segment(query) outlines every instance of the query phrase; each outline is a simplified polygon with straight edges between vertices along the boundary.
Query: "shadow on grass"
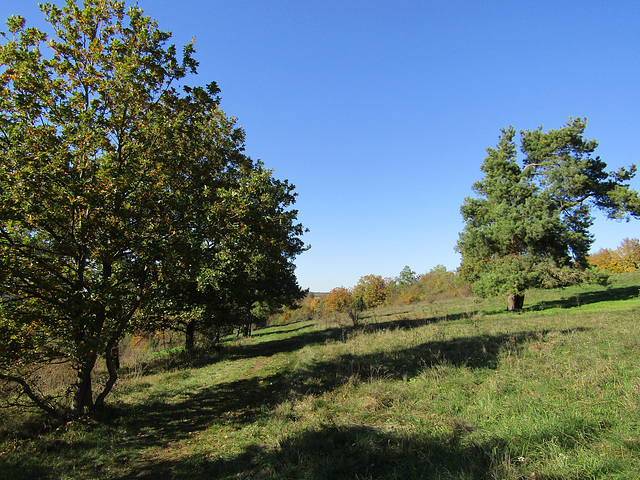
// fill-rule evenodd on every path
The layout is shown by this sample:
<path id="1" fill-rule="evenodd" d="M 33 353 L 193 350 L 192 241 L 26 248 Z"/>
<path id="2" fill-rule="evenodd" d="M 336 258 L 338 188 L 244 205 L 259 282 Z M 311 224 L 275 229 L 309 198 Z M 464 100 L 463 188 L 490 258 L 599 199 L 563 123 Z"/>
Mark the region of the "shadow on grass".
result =
<path id="1" fill-rule="evenodd" d="M 497 437 L 473 437 L 473 426 L 455 423 L 446 430 L 419 434 L 395 433 L 361 425 L 324 425 L 317 429 L 306 430 L 282 441 L 277 449 L 267 449 L 255 444 L 248 447 L 244 453 L 229 459 L 209 461 L 205 459 L 175 464 L 171 469 L 179 475 L 197 472 L 197 478 L 212 478 L 216 475 L 226 478 L 339 479 L 424 479 L 435 478 L 448 479 L 525 478 L 533 478 L 549 480 L 567 478 L 566 476 L 532 475 L 533 471 L 524 461 L 518 460 L 527 447 L 509 439 Z M 567 422 L 539 435 L 533 435 L 525 441 L 540 444 L 553 439 L 565 438 L 564 451 L 568 452 L 581 446 L 569 440 L 570 436 L 577 436 L 586 430 L 600 435 L 600 425 L 577 425 Z M 607 474 L 607 465 L 593 468 L 600 475 Z M 148 478 L 154 478 L 151 471 Z"/>
<path id="2" fill-rule="evenodd" d="M 220 351 L 199 351 L 196 355 L 189 357 L 182 354 L 160 357 L 144 364 L 143 375 L 187 367 L 200 367 L 213 364 L 219 361 L 253 358 L 261 356 L 270 356 L 277 353 L 289 353 L 311 345 L 316 345 L 334 341 L 344 341 L 357 331 L 368 333 L 392 329 L 411 329 L 438 322 L 472 318 L 479 310 L 414 319 L 401 318 L 394 320 L 375 321 L 358 325 L 347 325 L 310 331 L 285 338 L 264 341 L 254 344 L 224 345 Z M 626 300 L 638 297 L 640 285 L 604 289 L 599 291 L 578 293 L 563 299 L 534 303 L 523 310 L 527 312 L 531 312 L 557 308 L 569 308 L 606 301 Z M 259 330 L 252 335 L 258 338 L 262 336 L 291 334 L 310 327 L 310 323 L 295 327 L 290 324 L 284 329 L 270 329 L 262 334 Z M 389 313 L 375 316 L 380 318 L 393 315 L 399 315 L 410 313 L 410 311 Z M 503 314 L 507 309 L 490 313 L 485 311 L 484 315 Z M 128 371 L 122 370 L 125 375 Z"/>
<path id="3" fill-rule="evenodd" d="M 193 459 L 183 459 L 173 462 L 164 462 L 159 468 L 179 478 L 206 478 L 355 479 L 383 478 L 412 479 L 434 478 L 434 475 L 445 474 L 450 478 L 483 479 L 491 464 L 491 453 L 498 445 L 492 445 L 483 450 L 483 446 L 470 445 L 462 446 L 452 437 L 420 437 L 382 432 L 374 428 L 360 425 L 324 425 L 318 429 L 308 430 L 284 440 L 276 451 L 255 444 L 247 447 L 243 453 L 228 459 L 209 460 L 205 458 Z M 149 479 L 157 478 L 158 465 L 149 465 L 130 478 Z"/>
<path id="4" fill-rule="evenodd" d="M 356 326 L 348 325 L 302 333 L 287 338 L 264 341 L 255 344 L 223 345 L 221 351 L 209 351 L 201 350 L 195 355 L 188 357 L 182 353 L 164 356 L 148 361 L 142 367 L 143 375 L 155 374 L 163 371 L 189 367 L 200 367 L 213 364 L 222 360 L 232 360 L 244 358 L 254 358 L 260 356 L 270 356 L 276 353 L 289 353 L 311 345 L 322 344 L 331 341 L 344 341 L 356 331 L 372 332 L 389 329 L 410 329 L 441 321 L 453 321 L 465 318 L 472 318 L 479 310 L 454 314 L 447 314 L 415 319 L 402 318 L 394 320 L 374 321 Z M 525 307 L 525 311 L 530 312 L 558 308 L 569 308 L 606 301 L 626 300 L 638 297 L 640 285 L 610 288 L 592 292 L 584 292 L 562 299 L 535 303 Z M 258 338 L 265 336 L 291 334 L 310 327 L 309 323 L 302 325 L 289 324 L 281 329 L 271 327 L 268 332 L 255 331 L 252 336 Z M 376 314 L 367 318 L 381 318 L 389 316 L 398 316 L 411 313 L 411 311 Z M 491 313 L 484 311 L 484 315 L 501 314 L 505 312 L 507 308 Z M 123 375 L 135 372 L 123 369 Z"/>
<path id="5" fill-rule="evenodd" d="M 307 328 L 309 328 L 310 324 L 308 321 L 305 321 L 306 324 L 293 327 L 291 323 L 286 325 L 286 327 L 292 327 L 290 328 L 285 328 L 285 326 L 279 327 L 269 327 L 268 326 L 269 330 L 265 332 L 261 330 L 255 330 L 251 335 L 252 337 L 256 337 L 258 338 L 267 335 L 273 335 L 274 333 L 281 334 L 286 334 L 291 333 Z"/>
<path id="6" fill-rule="evenodd" d="M 320 362 L 299 370 L 287 376 L 287 382 L 291 391 L 301 394 L 320 394 L 334 389 L 344 384 L 356 382 L 382 379 L 397 380 L 405 380 L 413 378 L 426 371 L 442 365 L 475 369 L 497 369 L 502 353 L 517 353 L 523 343 L 532 340 L 542 340 L 553 331 L 545 330 L 535 330 L 496 335 L 481 335 L 438 341 L 432 341 L 412 347 L 385 351 L 365 355 L 345 354 L 332 361 Z M 583 327 L 554 333 L 567 334 L 583 331 Z"/>
<path id="7" fill-rule="evenodd" d="M 31 465 L 27 462 L 15 465 L 4 460 L 0 457 L 0 480 L 13 480 L 36 479 L 45 479 L 50 478 L 51 470 L 50 468 L 43 467 L 35 465 Z"/>
<path id="8" fill-rule="evenodd" d="M 413 329 L 441 321 L 451 321 L 472 316 L 475 312 L 425 318 L 413 319 L 403 319 L 365 323 L 358 325 L 346 325 L 307 332 L 291 337 L 260 342 L 261 343 L 229 346 L 224 347 L 225 360 L 232 360 L 246 358 L 254 358 L 260 356 L 270 356 L 276 353 L 288 353 L 299 350 L 307 346 L 322 344 L 333 341 L 345 341 L 357 332 L 372 333 L 378 331 L 397 329 Z"/>
<path id="9" fill-rule="evenodd" d="M 551 333 L 566 335 L 586 330 L 582 328 L 561 331 L 539 330 L 496 335 L 480 335 L 447 340 L 428 342 L 408 348 L 392 349 L 370 354 L 345 354 L 331 360 L 317 362 L 293 371 L 283 371 L 269 376 L 248 378 L 230 382 L 223 382 L 210 387 L 205 387 L 190 395 L 181 402 L 167 403 L 160 397 L 145 404 L 117 409 L 112 412 L 122 416 L 129 429 L 140 431 L 153 427 L 158 429 L 158 435 L 137 435 L 136 442 L 155 442 L 156 438 L 180 439 L 216 423 L 245 425 L 253 422 L 271 408 L 285 400 L 307 395 L 320 395 L 334 390 L 344 385 L 381 379 L 390 380 L 408 380 L 441 365 L 479 369 L 497 369 L 502 354 L 517 353 L 523 343 L 532 340 L 542 340 Z"/>
<path id="10" fill-rule="evenodd" d="M 414 319 L 403 319 L 365 323 L 358 325 L 344 325 L 336 327 L 314 330 L 283 338 L 263 341 L 253 344 L 238 344 L 228 343 L 209 350 L 199 349 L 189 355 L 179 347 L 169 354 L 157 354 L 133 366 L 123 366 L 119 373 L 121 378 L 131 375 L 140 376 L 145 376 L 187 368 L 204 367 L 222 361 L 229 361 L 252 358 L 263 356 L 267 357 L 279 353 L 290 353 L 301 349 L 306 346 L 322 344 L 333 341 L 345 341 L 357 332 L 371 333 L 391 329 L 413 329 L 432 323 L 463 318 L 468 318 L 477 312 L 471 312 L 426 318 Z M 254 333 L 252 337 L 270 336 L 291 334 L 304 329 L 313 328 L 314 323 L 304 322 L 305 324 L 295 327 L 290 324 L 283 328 L 271 327 L 268 332 L 260 333 Z"/>
<path id="11" fill-rule="evenodd" d="M 176 442 L 187 442 L 197 434 L 211 428 L 239 428 L 271 415 L 274 407 L 286 400 L 330 392 L 344 385 L 379 379 L 410 379 L 441 365 L 479 369 L 496 369 L 502 355 L 509 351 L 518 351 L 528 340 L 545 338 L 552 331 L 523 331 L 512 334 L 484 335 L 430 342 L 411 347 L 363 355 L 346 354 L 329 361 L 321 361 L 295 371 L 284 371 L 263 378 L 255 377 L 203 387 L 177 400 L 173 398 L 167 401 L 160 397 L 143 404 L 110 407 L 102 415 L 93 433 L 89 427 L 80 438 L 64 435 L 63 445 L 58 444 L 55 435 L 42 441 L 38 448 L 56 457 L 57 478 L 84 465 L 83 478 L 211 478 L 225 471 L 232 477 L 268 478 L 272 476 L 289 478 L 426 478 L 434 472 L 462 478 L 483 478 L 495 456 L 505 457 L 497 443 L 463 446 L 457 439 L 463 432 L 453 426 L 450 435 L 441 437 L 408 437 L 381 432 L 365 426 L 343 427 L 328 426 L 318 431 L 309 431 L 283 442 L 277 451 L 266 450 L 259 445 L 253 445 L 237 458 L 212 461 L 202 458 L 184 458 L 169 460 L 160 454 L 144 455 L 148 449 L 163 449 Z M 2 478 L 19 478 L 20 471 L 34 471 L 32 478 L 38 478 L 39 458 L 29 454 L 12 456 L 12 462 L 6 464 Z M 109 452 L 100 464 L 94 462 L 95 452 L 105 450 Z M 580 329 L 552 333 L 569 334 Z M 216 458 L 221 453 L 211 446 Z M 300 476 L 297 472 L 301 467 L 306 472 Z"/>
<path id="12" fill-rule="evenodd" d="M 538 453 L 533 446 L 553 442 L 568 454 L 584 447 L 576 439 L 586 434 L 594 438 L 600 437 L 606 428 L 600 423 L 566 420 L 539 432 L 533 427 L 516 439 L 485 435 L 475 435 L 473 426 L 455 420 L 446 428 L 419 433 L 397 432 L 361 425 L 341 425 L 325 424 L 293 434 L 283 439 L 276 448 L 253 443 L 245 447 L 241 453 L 224 457 L 216 455 L 213 459 L 207 454 L 167 459 L 140 465 L 136 471 L 118 478 L 125 479 L 185 478 L 196 479 L 214 478 L 289 479 L 426 479 L 430 478 L 479 480 L 489 478 L 531 478 L 557 480 L 569 478 L 565 475 L 546 475 L 536 471 L 527 463 L 536 459 L 522 457 L 523 453 L 534 456 Z M 602 478 L 618 469 L 616 462 L 605 459 L 583 471 L 589 478 Z"/>
<path id="13" fill-rule="evenodd" d="M 640 284 L 635 286 L 610 288 L 592 292 L 581 292 L 565 298 L 557 300 L 539 302 L 531 305 L 524 310 L 529 311 L 537 311 L 556 308 L 567 308 L 578 307 L 582 305 L 591 304 L 608 301 L 628 300 L 634 298 L 638 298 L 640 291 Z"/>

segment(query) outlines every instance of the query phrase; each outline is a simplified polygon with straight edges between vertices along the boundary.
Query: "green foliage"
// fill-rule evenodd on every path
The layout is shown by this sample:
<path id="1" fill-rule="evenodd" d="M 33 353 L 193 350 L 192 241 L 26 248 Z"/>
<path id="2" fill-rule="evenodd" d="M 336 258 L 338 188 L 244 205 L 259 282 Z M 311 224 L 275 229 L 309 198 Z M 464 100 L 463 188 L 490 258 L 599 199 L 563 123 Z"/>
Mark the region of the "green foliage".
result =
<path id="1" fill-rule="evenodd" d="M 355 296 L 352 301 L 347 312 L 354 325 L 358 325 L 360 322 L 361 312 L 365 311 L 365 305 L 363 297 L 359 296 Z"/>
<path id="2" fill-rule="evenodd" d="M 558 287 L 593 278 L 593 274 L 584 272 L 588 250 L 593 240 L 588 228 L 592 225 L 591 208 L 603 209 L 611 218 L 640 217 L 640 198 L 625 182 L 635 175 L 635 166 L 608 174 L 604 171 L 606 164 L 598 157 L 592 155 L 598 143 L 583 138 L 586 120 L 570 119 L 562 129 L 542 132 L 542 128 L 521 132 L 521 148 L 525 156 L 522 168 L 518 164 L 514 128 L 503 129 L 497 148 L 490 148 L 482 166 L 485 177 L 472 186 L 479 198 L 467 198 L 460 209 L 466 224 L 456 248 L 462 255 L 461 275 L 473 284 L 474 292 L 481 296 L 500 294 L 523 297 L 525 290 L 534 287 Z"/>
<path id="3" fill-rule="evenodd" d="M 405 266 L 401 271 L 399 275 L 395 280 L 395 284 L 401 286 L 407 286 L 412 284 L 418 281 L 418 277 L 416 272 L 412 271 L 409 266 Z"/>
<path id="4" fill-rule="evenodd" d="M 244 134 L 218 107 L 218 86 L 174 88 L 196 67 L 191 44 L 185 46 L 180 60 L 166 33 L 136 7 L 125 8 L 124 2 L 87 0 L 82 7 L 70 0 L 61 9 L 48 3 L 40 7 L 52 29 L 51 37 L 27 25 L 23 18 L 11 17 L 0 51 L 0 148 L 4 155 L 0 170 L 0 346 L 0 379 L 18 385 L 30 401 L 53 414 L 58 410 L 52 399 L 38 393 L 37 378 L 48 364 L 68 362 L 78 378 L 69 388 L 73 395 L 72 412 L 76 415 L 102 403 L 117 379 L 115 347 L 127 331 L 154 327 L 165 322 L 160 311 L 185 321 L 212 318 L 212 304 L 225 312 L 249 314 L 255 302 L 300 296 L 293 273 L 292 258 L 303 250 L 301 226 L 295 222 L 293 185 L 273 179 L 271 172 L 242 154 Z M 97 382 L 91 375 L 99 359 L 105 359 L 106 381 Z"/>
<path id="5" fill-rule="evenodd" d="M 251 307 L 257 303 L 272 310 L 303 297 L 304 293 L 297 284 L 294 271 L 293 259 L 305 249 L 299 237 L 303 232 L 302 225 L 295 223 L 297 211 L 290 208 L 295 202 L 294 186 L 273 178 L 271 171 L 265 169 L 260 163 L 252 164 L 246 158 L 241 170 L 222 179 L 214 191 L 216 201 L 203 205 L 200 199 L 184 210 L 189 217 L 188 225 L 199 225 L 196 238 L 189 230 L 187 236 L 177 240 L 172 253 L 176 258 L 168 265 L 171 277 L 167 279 L 171 288 L 155 306 L 163 326 L 185 332 L 187 350 L 192 351 L 196 331 L 208 330 L 219 331 L 232 327 L 245 327 L 246 332 L 256 319 Z M 187 321 L 179 314 L 202 305 L 202 314 Z"/>
<path id="6" fill-rule="evenodd" d="M 163 48 L 168 36 L 135 8 L 125 12 L 123 3 L 88 3 L 83 11 L 70 1 L 62 10 L 48 4 L 42 8 L 55 33 L 45 45 L 46 34 L 10 21 L 11 38 L 7 36 L 0 52 L 3 70 L 0 80 L 0 119 L 4 156 L 1 175 L 2 207 L 0 219 L 3 297 L 2 325 L 15 335 L 29 327 L 47 341 L 37 345 L 24 339 L 18 358 L 38 357 L 38 362 L 66 358 L 78 373 L 73 409 L 79 414 L 92 403 L 90 376 L 98 356 L 109 352 L 126 329 L 132 315 L 146 299 L 157 268 L 158 237 L 167 233 L 165 208 L 170 196 L 165 168 L 170 165 L 162 153 L 171 139 L 161 134 L 180 122 L 161 100 L 161 92 L 195 66 L 189 49 L 180 63 L 172 50 Z M 24 369 L 4 357 L 1 371 L 4 379 L 23 379 Z M 46 46 L 51 52 L 45 56 L 40 49 Z"/>

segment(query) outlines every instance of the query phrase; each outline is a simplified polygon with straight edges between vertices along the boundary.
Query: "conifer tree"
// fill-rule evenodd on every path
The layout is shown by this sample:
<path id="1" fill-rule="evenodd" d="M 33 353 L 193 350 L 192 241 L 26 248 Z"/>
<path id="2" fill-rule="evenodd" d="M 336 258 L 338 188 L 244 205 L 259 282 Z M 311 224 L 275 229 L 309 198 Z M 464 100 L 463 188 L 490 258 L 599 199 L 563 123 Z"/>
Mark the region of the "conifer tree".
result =
<path id="1" fill-rule="evenodd" d="M 610 218 L 640 218 L 640 197 L 626 182 L 635 176 L 636 166 L 609 173 L 605 172 L 606 164 L 598 157 L 592 156 L 598 142 L 583 138 L 586 120 L 570 119 L 562 129 L 543 132 L 541 127 L 535 131 L 521 131 L 521 149 L 525 156 L 522 167 L 518 161 L 514 127 L 504 128 L 496 148 L 490 148 L 481 168 L 485 177 L 472 186 L 478 198 L 467 198 L 460 209 L 466 224 L 456 248 L 462 255 L 461 274 L 472 283 L 475 293 L 482 296 L 508 294 L 508 310 L 521 310 L 525 292 L 528 288 L 565 286 L 584 280 L 602 279 L 587 270 L 586 257 L 593 240 L 589 230 L 593 222 L 591 211 L 595 207 L 606 212 Z"/>

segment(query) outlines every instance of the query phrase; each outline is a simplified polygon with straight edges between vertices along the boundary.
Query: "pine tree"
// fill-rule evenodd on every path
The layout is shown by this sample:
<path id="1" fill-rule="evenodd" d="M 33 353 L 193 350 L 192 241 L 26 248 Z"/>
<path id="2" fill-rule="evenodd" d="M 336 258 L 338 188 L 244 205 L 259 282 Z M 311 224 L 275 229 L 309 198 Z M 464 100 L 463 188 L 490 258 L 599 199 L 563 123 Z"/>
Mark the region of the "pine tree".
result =
<path id="1" fill-rule="evenodd" d="M 467 198 L 460 209 L 466 224 L 456 248 L 462 255 L 461 274 L 473 284 L 474 292 L 481 296 L 508 294 L 508 310 L 519 310 L 523 307 L 525 291 L 530 288 L 566 286 L 584 280 L 601 280 L 602 276 L 594 276 L 587 268 L 586 257 L 594 238 L 588 231 L 592 224 L 591 208 L 603 209 L 611 218 L 640 217 L 640 198 L 625 182 L 635 176 L 636 166 L 610 173 L 605 173 L 606 164 L 598 157 L 591 156 L 598 143 L 583 138 L 586 121 L 572 118 L 562 129 L 543 133 L 542 128 L 521 133 L 521 147 L 525 157 L 522 168 L 518 162 L 514 127 L 504 128 L 496 148 L 490 148 L 481 168 L 485 177 L 472 186 L 479 198 Z"/>

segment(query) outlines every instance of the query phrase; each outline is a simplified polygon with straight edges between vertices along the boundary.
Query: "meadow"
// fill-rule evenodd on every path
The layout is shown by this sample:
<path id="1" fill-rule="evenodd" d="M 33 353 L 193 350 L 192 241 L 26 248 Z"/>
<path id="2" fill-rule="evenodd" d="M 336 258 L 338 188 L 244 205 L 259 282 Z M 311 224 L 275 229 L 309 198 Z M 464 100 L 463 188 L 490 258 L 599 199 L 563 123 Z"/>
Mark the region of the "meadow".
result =
<path id="1" fill-rule="evenodd" d="M 506 312 L 505 299 L 458 299 L 381 308 L 365 312 L 357 327 L 345 316 L 306 320 L 257 330 L 247 339 L 228 338 L 220 351 L 207 354 L 188 365 L 181 363 L 179 352 L 143 352 L 123 365 L 123 375 L 101 415 L 62 424 L 43 422 L 39 416 L 5 411 L 0 422 L 0 479 L 153 479 L 157 478 L 346 479 L 640 479 L 640 271 L 614 275 L 610 287 L 581 286 L 558 290 L 529 290 L 523 312 Z"/>

